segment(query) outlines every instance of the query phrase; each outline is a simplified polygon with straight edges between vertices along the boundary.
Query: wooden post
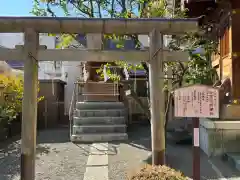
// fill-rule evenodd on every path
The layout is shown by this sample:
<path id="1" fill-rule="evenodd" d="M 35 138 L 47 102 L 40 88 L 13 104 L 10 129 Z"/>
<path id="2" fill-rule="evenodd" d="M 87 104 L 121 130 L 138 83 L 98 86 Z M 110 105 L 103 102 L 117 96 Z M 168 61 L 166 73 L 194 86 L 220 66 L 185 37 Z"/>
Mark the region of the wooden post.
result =
<path id="1" fill-rule="evenodd" d="M 90 33 L 86 35 L 87 43 L 87 48 L 93 50 L 97 50 L 102 49 L 102 43 L 103 45 L 102 38 L 102 34 L 94 33 Z"/>
<path id="2" fill-rule="evenodd" d="M 86 35 L 87 45 L 87 49 L 90 50 L 98 50 L 102 49 L 102 34 L 96 33 L 89 33 Z M 95 80 L 95 76 L 97 75 L 96 71 L 97 69 L 91 67 L 96 65 L 94 65 L 94 62 L 88 62 L 86 63 L 87 67 L 87 72 L 86 70 L 87 76 L 87 81 L 86 81 L 87 83 L 90 79 L 90 81 L 94 81 Z M 83 100 L 88 100 L 90 98 L 91 100 L 91 97 L 87 96 L 83 98 L 85 99 Z M 86 84 L 85 90 L 88 92 L 89 91 L 88 89 L 88 85 Z"/>
<path id="3" fill-rule="evenodd" d="M 172 78 L 172 69 L 169 67 L 167 70 L 168 84 L 168 96 L 170 96 L 171 96 L 170 94 L 173 89 L 172 88 L 172 84 L 173 80 L 169 78 Z M 168 118 L 168 122 L 173 119 L 173 109 L 172 102 L 172 98 L 170 97 L 169 99 L 170 103 L 169 101 L 168 113 L 168 117 L 166 118 Z"/>
<path id="4" fill-rule="evenodd" d="M 86 35 L 87 45 L 87 49 L 90 50 L 97 50 L 102 49 L 102 34 L 93 33 L 89 33 Z M 86 65 L 87 63 L 88 73 L 88 80 L 93 80 L 96 73 L 96 69 L 92 69 L 92 62 L 87 62 Z"/>
<path id="5" fill-rule="evenodd" d="M 219 43 L 220 48 L 220 52 L 219 67 L 219 78 L 221 82 L 223 79 L 223 58 L 222 47 L 223 49 L 222 45 L 223 47 L 221 40 Z"/>
<path id="6" fill-rule="evenodd" d="M 199 145 L 200 147 L 199 140 L 199 119 L 198 117 L 194 117 L 193 119 L 192 117 L 193 131 L 193 180 L 200 180 L 201 175 L 200 174 L 200 149 Z"/>
<path id="7" fill-rule="evenodd" d="M 164 99 L 163 82 L 164 83 L 163 79 L 164 75 L 163 70 L 163 52 L 161 49 L 159 52 L 159 48 L 163 49 L 163 35 L 158 32 L 159 31 L 153 30 L 150 34 L 150 51 L 149 74 L 150 101 L 151 115 L 151 125 L 152 147 L 152 164 L 155 165 L 161 165 L 165 164 L 165 132 L 164 128 L 165 112 L 164 114 L 165 109 L 164 104 L 165 104 Z"/>
<path id="8" fill-rule="evenodd" d="M 21 180 L 35 180 L 35 164 L 36 142 L 36 135 L 37 113 L 37 106 L 38 72 L 38 63 L 36 58 L 39 44 L 39 38 L 38 33 L 31 29 L 25 29 L 25 37 L 24 52 L 25 56 L 24 67 L 24 95 L 23 99 L 22 122 L 22 133 L 21 156 Z"/>

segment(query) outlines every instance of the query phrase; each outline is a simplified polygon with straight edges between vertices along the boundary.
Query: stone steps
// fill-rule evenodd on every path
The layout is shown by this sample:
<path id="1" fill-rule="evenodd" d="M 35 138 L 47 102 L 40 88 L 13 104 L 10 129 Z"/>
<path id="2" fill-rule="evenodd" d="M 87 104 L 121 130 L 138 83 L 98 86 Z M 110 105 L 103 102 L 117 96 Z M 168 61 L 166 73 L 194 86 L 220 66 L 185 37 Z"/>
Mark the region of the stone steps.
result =
<path id="1" fill-rule="evenodd" d="M 77 102 L 76 104 L 76 108 L 82 110 L 92 110 L 90 109 L 98 110 L 99 108 L 104 109 L 122 109 L 124 108 L 124 104 L 121 102 Z"/>
<path id="2" fill-rule="evenodd" d="M 74 116 L 77 117 L 116 117 L 125 116 L 126 114 L 126 110 L 124 109 L 96 109 L 92 110 L 94 109 L 88 110 L 78 110 L 78 109 L 74 111 Z"/>
<path id="3" fill-rule="evenodd" d="M 126 131 L 126 125 L 122 124 L 123 125 L 86 125 L 78 126 L 74 125 L 73 128 L 73 134 L 92 133 L 125 133 Z"/>
<path id="4" fill-rule="evenodd" d="M 121 117 L 74 117 L 73 124 L 77 126 L 86 125 L 105 125 L 103 124 L 110 125 L 125 124 L 125 117 L 121 116 L 123 117 L 119 116 Z"/>
<path id="5" fill-rule="evenodd" d="M 80 134 L 74 135 L 74 133 L 71 137 L 71 141 L 74 142 L 90 142 L 88 143 L 95 142 L 105 142 L 116 141 L 120 141 L 127 140 L 128 138 L 128 137 L 127 133 L 111 133 L 113 134 L 105 133 L 95 133 L 91 134 Z"/>
<path id="6" fill-rule="evenodd" d="M 125 108 L 123 103 L 119 102 L 99 102 L 76 102 L 76 108 L 74 112 L 73 124 L 71 128 L 72 128 L 72 133 L 71 140 L 75 142 L 102 142 L 113 141 L 124 140 L 128 139 L 128 135 L 126 134 L 127 128 L 126 124 L 127 112 Z"/>

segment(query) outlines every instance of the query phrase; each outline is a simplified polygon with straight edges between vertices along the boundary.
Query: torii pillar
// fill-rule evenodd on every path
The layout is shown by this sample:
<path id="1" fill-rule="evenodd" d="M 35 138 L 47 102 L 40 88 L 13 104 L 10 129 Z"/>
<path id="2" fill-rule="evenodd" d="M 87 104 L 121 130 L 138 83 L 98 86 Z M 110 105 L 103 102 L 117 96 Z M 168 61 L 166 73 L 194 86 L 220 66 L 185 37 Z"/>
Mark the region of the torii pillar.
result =
<path id="1" fill-rule="evenodd" d="M 24 93 L 23 98 L 22 121 L 22 126 L 21 133 L 22 131 L 21 146 L 21 180 L 35 180 L 35 166 L 36 144 L 36 139 L 37 117 L 37 107 L 38 85 L 38 68 L 37 55 L 39 44 L 39 34 L 33 29 L 25 29 L 24 48 Z"/>
<path id="2" fill-rule="evenodd" d="M 164 93 L 163 89 L 164 85 L 163 76 L 164 78 L 163 65 L 164 64 L 163 57 L 163 35 L 158 32 L 158 31 L 154 29 L 150 34 L 150 53 L 149 70 L 150 100 L 151 122 L 151 126 L 152 148 L 152 164 L 155 165 L 164 165 L 165 163 L 165 108 Z"/>

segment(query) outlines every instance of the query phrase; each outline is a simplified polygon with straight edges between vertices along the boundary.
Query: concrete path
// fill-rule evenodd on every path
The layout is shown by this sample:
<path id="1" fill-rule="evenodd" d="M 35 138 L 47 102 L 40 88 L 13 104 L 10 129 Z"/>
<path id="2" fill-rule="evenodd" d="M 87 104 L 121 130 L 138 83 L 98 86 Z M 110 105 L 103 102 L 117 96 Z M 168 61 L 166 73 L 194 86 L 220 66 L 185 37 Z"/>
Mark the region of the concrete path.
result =
<path id="1" fill-rule="evenodd" d="M 90 149 L 90 153 L 88 159 L 84 176 L 84 180 L 93 180 L 97 178 L 97 179 L 102 180 L 107 180 L 109 179 L 108 174 L 108 165 L 109 167 L 108 160 L 108 144 L 106 143 L 95 143 L 91 145 Z"/>
<path id="2" fill-rule="evenodd" d="M 49 130 L 41 132 L 38 137 L 37 155 L 36 164 L 36 180 L 125 180 L 133 173 L 141 168 L 144 164 L 149 163 L 151 159 L 150 140 L 150 128 L 147 126 L 140 126 L 129 132 L 129 140 L 123 143 L 105 143 L 83 144 L 74 144 L 69 142 L 68 133 L 68 129 Z M 20 141 L 17 139 L 11 142 L 0 144 L 0 180 L 19 180 L 20 164 Z M 235 180 L 240 179 L 240 173 L 232 169 L 227 165 L 223 163 L 220 159 L 208 159 L 202 152 L 201 157 L 201 180 L 209 179 L 228 180 Z M 167 161 L 170 166 L 181 171 L 186 175 L 190 177 L 192 176 L 192 157 L 191 146 L 185 146 L 181 145 L 169 144 L 167 148 Z"/>

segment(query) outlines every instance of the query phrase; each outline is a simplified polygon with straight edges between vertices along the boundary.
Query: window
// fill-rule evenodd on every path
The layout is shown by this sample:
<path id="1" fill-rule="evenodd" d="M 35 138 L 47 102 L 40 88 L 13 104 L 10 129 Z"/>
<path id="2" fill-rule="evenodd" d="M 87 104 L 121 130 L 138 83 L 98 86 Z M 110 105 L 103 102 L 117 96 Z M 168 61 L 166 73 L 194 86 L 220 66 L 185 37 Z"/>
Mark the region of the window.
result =
<path id="1" fill-rule="evenodd" d="M 229 42 L 230 44 L 229 35 L 229 28 L 227 27 L 224 32 L 223 36 L 221 38 L 221 42 L 220 40 L 221 47 L 220 52 L 221 56 L 225 56 L 229 54 L 230 50 L 229 47 L 230 49 Z"/>
<path id="2" fill-rule="evenodd" d="M 60 70 L 62 67 L 62 62 L 60 61 L 54 61 L 54 66 L 55 70 Z"/>

